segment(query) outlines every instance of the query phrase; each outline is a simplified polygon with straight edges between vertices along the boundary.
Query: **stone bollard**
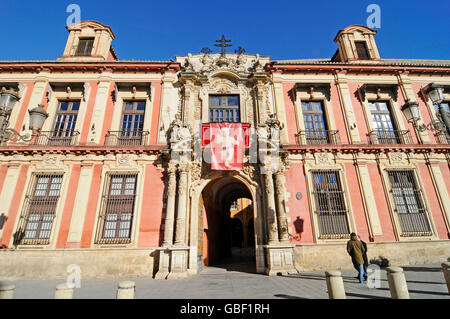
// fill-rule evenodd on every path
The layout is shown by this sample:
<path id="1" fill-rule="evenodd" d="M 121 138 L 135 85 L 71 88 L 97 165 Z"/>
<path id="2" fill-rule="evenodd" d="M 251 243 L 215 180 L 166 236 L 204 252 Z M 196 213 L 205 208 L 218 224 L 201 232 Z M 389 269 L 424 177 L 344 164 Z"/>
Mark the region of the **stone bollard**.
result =
<path id="1" fill-rule="evenodd" d="M 449 293 L 450 295 L 450 262 L 445 262 L 447 263 L 443 263 L 442 266 L 445 279 Z"/>
<path id="2" fill-rule="evenodd" d="M 388 267 L 387 270 L 387 277 L 390 290 L 392 299 L 410 299 L 409 293 L 405 276 L 402 268 L 398 267 Z"/>
<path id="3" fill-rule="evenodd" d="M 14 294 L 15 286 L 9 283 L 4 282 L 0 282 L 0 299 L 13 299 Z"/>
<path id="4" fill-rule="evenodd" d="M 342 276 L 341 272 L 337 271 L 327 271 L 326 274 L 326 278 L 329 297 L 329 299 L 346 299 L 346 295 Z"/>
<path id="5" fill-rule="evenodd" d="M 124 281 L 126 282 L 121 282 L 119 285 L 117 293 L 117 299 L 134 299 L 135 288 L 136 286 L 134 282 L 130 281 Z"/>
<path id="6" fill-rule="evenodd" d="M 54 299 L 73 299 L 74 288 L 68 287 L 66 283 L 62 283 L 64 284 L 59 284 L 56 288 L 55 295 Z"/>

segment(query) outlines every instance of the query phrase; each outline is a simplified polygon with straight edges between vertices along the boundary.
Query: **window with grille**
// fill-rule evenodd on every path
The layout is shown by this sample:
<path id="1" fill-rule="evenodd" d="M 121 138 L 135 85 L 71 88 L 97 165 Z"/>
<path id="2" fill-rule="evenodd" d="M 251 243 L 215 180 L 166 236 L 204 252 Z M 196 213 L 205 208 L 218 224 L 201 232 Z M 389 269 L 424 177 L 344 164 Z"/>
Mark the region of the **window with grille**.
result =
<path id="1" fill-rule="evenodd" d="M 418 187 L 414 176 L 414 172 L 410 170 L 403 171 L 389 171 L 389 178 L 391 186 L 392 194 L 394 198 L 395 205 L 398 215 L 402 232 L 402 236 L 428 236 L 432 235 L 425 208 L 422 201 L 421 191 Z"/>
<path id="2" fill-rule="evenodd" d="M 302 102 L 302 106 L 304 119 L 306 140 L 309 146 L 310 145 L 325 144 L 329 144 L 330 141 L 325 118 L 325 114 L 323 104 L 321 101 L 309 101 L 307 102 Z"/>
<path id="3" fill-rule="evenodd" d="M 343 189 L 339 177 L 339 171 L 327 170 L 325 171 L 317 171 L 313 172 L 314 193 L 319 230 L 319 238 L 324 239 L 347 238 L 350 233 L 347 216 L 347 211 L 345 203 Z"/>
<path id="4" fill-rule="evenodd" d="M 374 132 L 377 138 L 379 144 L 401 144 L 401 139 L 399 133 L 396 129 L 388 102 L 369 102 L 369 108 L 371 112 L 374 128 Z"/>
<path id="5" fill-rule="evenodd" d="M 356 41 L 355 44 L 356 49 L 358 57 L 358 59 L 364 60 L 368 60 L 370 59 L 370 55 L 367 47 L 366 42 L 362 41 Z"/>
<path id="6" fill-rule="evenodd" d="M 56 115 L 52 133 L 48 143 L 51 145 L 73 145 L 72 141 L 74 136 L 76 124 L 81 102 L 79 101 L 60 101 Z"/>
<path id="7" fill-rule="evenodd" d="M 144 121 L 146 106 L 146 101 L 125 101 L 123 108 L 122 124 L 120 134 L 118 141 L 118 145 L 142 145 Z"/>
<path id="8" fill-rule="evenodd" d="M 79 42 L 76 51 L 75 56 L 91 56 L 92 51 L 94 43 L 94 38 L 81 38 L 83 39 L 79 39 Z"/>
<path id="9" fill-rule="evenodd" d="M 238 95 L 212 95 L 209 99 L 210 123 L 241 123 L 240 114 L 240 103 Z"/>
<path id="10" fill-rule="evenodd" d="M 103 197 L 104 204 L 102 209 L 103 211 L 100 217 L 97 239 L 97 243 L 101 244 L 120 243 L 127 243 L 131 242 L 131 237 L 132 223 L 134 212 L 136 194 L 137 176 L 136 174 L 126 174 L 122 175 L 110 175 L 107 190 Z"/>
<path id="11" fill-rule="evenodd" d="M 49 244 L 50 237 L 55 216 L 57 204 L 60 197 L 60 192 L 63 179 L 63 175 L 34 175 L 31 183 L 32 187 L 26 198 L 24 208 L 24 212 L 19 225 L 18 231 L 15 235 L 16 239 L 15 242 L 24 245 L 44 245 Z"/>

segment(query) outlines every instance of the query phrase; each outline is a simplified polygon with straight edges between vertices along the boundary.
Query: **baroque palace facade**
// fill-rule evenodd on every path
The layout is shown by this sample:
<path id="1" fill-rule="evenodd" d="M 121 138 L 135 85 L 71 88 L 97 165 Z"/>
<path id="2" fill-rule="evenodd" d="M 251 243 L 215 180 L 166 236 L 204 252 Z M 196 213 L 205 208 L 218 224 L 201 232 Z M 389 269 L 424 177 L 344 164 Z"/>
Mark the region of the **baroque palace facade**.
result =
<path id="1" fill-rule="evenodd" d="M 339 49 L 332 59 L 271 61 L 269 57 L 247 54 L 241 48 L 234 53 L 226 53 L 227 39 L 221 38 L 222 54 L 204 48 L 202 53 L 176 57 L 176 61 L 160 62 L 120 61 L 111 45 L 115 37 L 111 28 L 93 20 L 67 27 L 69 35 L 64 54 L 55 61 L 0 62 L 1 113 L 0 180 L 0 278 L 42 278 L 65 277 L 68 265 L 80 265 L 83 277 L 129 276 L 153 276 L 158 279 L 180 278 L 198 273 L 204 266 L 245 261 L 255 263 L 255 272 L 268 274 L 291 273 L 307 269 L 332 269 L 352 266 L 345 247 L 350 232 L 357 232 L 369 245 L 369 258 L 388 258 L 392 264 L 412 264 L 445 261 L 450 255 L 450 200 L 449 141 L 450 61 L 382 59 L 377 49 L 374 30 L 356 24 L 338 32 L 335 41 Z M 242 168 L 214 170 L 207 159 L 212 149 L 205 141 L 209 123 L 236 123 L 247 129 Z M 269 155 L 270 160 L 250 160 L 254 150 Z"/>

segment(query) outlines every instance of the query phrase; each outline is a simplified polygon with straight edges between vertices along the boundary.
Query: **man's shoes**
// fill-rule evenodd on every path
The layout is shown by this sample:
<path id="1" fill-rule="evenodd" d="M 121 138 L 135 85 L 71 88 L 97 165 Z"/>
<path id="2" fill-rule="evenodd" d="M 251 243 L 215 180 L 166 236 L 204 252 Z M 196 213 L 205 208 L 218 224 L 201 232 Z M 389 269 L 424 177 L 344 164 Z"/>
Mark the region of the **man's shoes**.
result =
<path id="1" fill-rule="evenodd" d="M 368 276 L 366 276 L 368 275 L 364 276 L 364 281 L 367 281 L 368 280 Z"/>

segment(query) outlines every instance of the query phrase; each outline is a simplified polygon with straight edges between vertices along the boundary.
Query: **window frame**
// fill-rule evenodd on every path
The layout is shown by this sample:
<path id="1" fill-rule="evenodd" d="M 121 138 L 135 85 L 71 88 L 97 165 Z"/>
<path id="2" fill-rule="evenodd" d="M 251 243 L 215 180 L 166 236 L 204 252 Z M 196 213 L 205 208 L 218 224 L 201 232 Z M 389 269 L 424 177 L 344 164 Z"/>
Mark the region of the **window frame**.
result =
<path id="1" fill-rule="evenodd" d="M 95 37 L 80 37 L 74 54 L 75 57 L 87 57 L 92 56 L 92 52 L 94 48 L 95 41 Z M 81 47 L 82 47 L 80 43 L 83 43 L 83 48 L 81 52 L 80 46 Z M 90 47 L 90 50 L 87 49 Z"/>
<path id="2" fill-rule="evenodd" d="M 94 244 L 99 245 L 126 244 L 132 244 L 133 233 L 135 225 L 135 219 L 138 214 L 137 208 L 138 200 L 139 176 L 139 172 L 109 172 L 105 174 L 105 180 L 103 189 L 103 193 L 101 197 L 101 206 L 99 215 L 97 219 L 96 232 L 94 240 Z M 132 195 L 132 203 L 128 203 L 132 210 L 131 212 L 120 212 L 120 213 L 108 211 L 111 207 L 109 206 L 114 200 L 114 196 L 121 197 L 129 196 L 131 199 L 131 195 L 116 195 L 111 195 L 113 179 L 121 177 L 125 179 L 131 177 L 135 177 L 134 186 L 134 195 Z M 128 230 L 128 238 L 117 236 L 120 231 L 121 218 L 116 218 L 115 237 L 105 237 L 105 233 L 107 225 L 107 215 L 111 215 L 114 214 L 120 215 L 132 214 L 128 222 L 130 223 Z M 122 183 L 121 191 L 125 190 L 126 183 Z"/>
<path id="3" fill-rule="evenodd" d="M 36 172 L 38 173 L 32 173 L 27 192 L 24 200 L 24 204 L 22 208 L 22 212 L 16 232 L 14 236 L 14 244 L 18 246 L 42 246 L 49 245 L 53 234 L 53 230 L 57 221 L 57 215 L 58 207 L 63 190 L 64 180 L 64 172 L 44 173 Z M 36 230 L 36 235 L 32 238 L 26 238 L 26 234 L 29 223 L 30 215 L 41 215 Z M 52 218 L 50 228 L 45 230 L 49 235 L 44 238 L 40 237 L 42 229 L 43 219 L 45 215 L 52 215 Z M 38 190 L 39 180 L 45 178 L 50 178 L 50 180 L 45 188 L 46 196 L 37 196 L 36 193 Z M 51 181 L 58 178 L 61 179 L 60 183 L 54 183 L 59 186 L 57 196 L 48 196 L 49 192 L 54 189 L 50 188 L 50 186 L 54 185 Z M 43 201 L 51 201 L 45 205 L 40 204 Z M 40 210 L 40 212 L 32 213 L 32 210 Z"/>
<path id="4" fill-rule="evenodd" d="M 370 60 L 372 59 L 367 42 L 368 41 L 354 41 L 355 46 L 356 56 L 358 60 Z M 364 52 L 363 57 L 360 55 L 361 51 L 362 49 Z M 363 47 L 360 46 L 363 45 Z"/>
<path id="5" fill-rule="evenodd" d="M 238 123 L 236 124 L 242 123 L 241 107 L 240 94 L 208 94 L 208 111 L 209 123 Z M 229 101 L 228 99 L 225 106 L 219 105 L 221 106 L 211 106 L 211 98 L 218 97 L 223 100 L 225 98 L 229 99 L 230 98 L 237 98 L 238 106 L 232 106 L 228 105 Z M 219 111 L 232 111 L 233 115 L 232 115 L 234 120 L 238 115 L 238 121 L 229 121 L 230 117 L 229 112 L 226 118 L 224 113 L 223 116 L 223 121 L 217 121 L 213 119 L 217 116 L 213 113 Z"/>

